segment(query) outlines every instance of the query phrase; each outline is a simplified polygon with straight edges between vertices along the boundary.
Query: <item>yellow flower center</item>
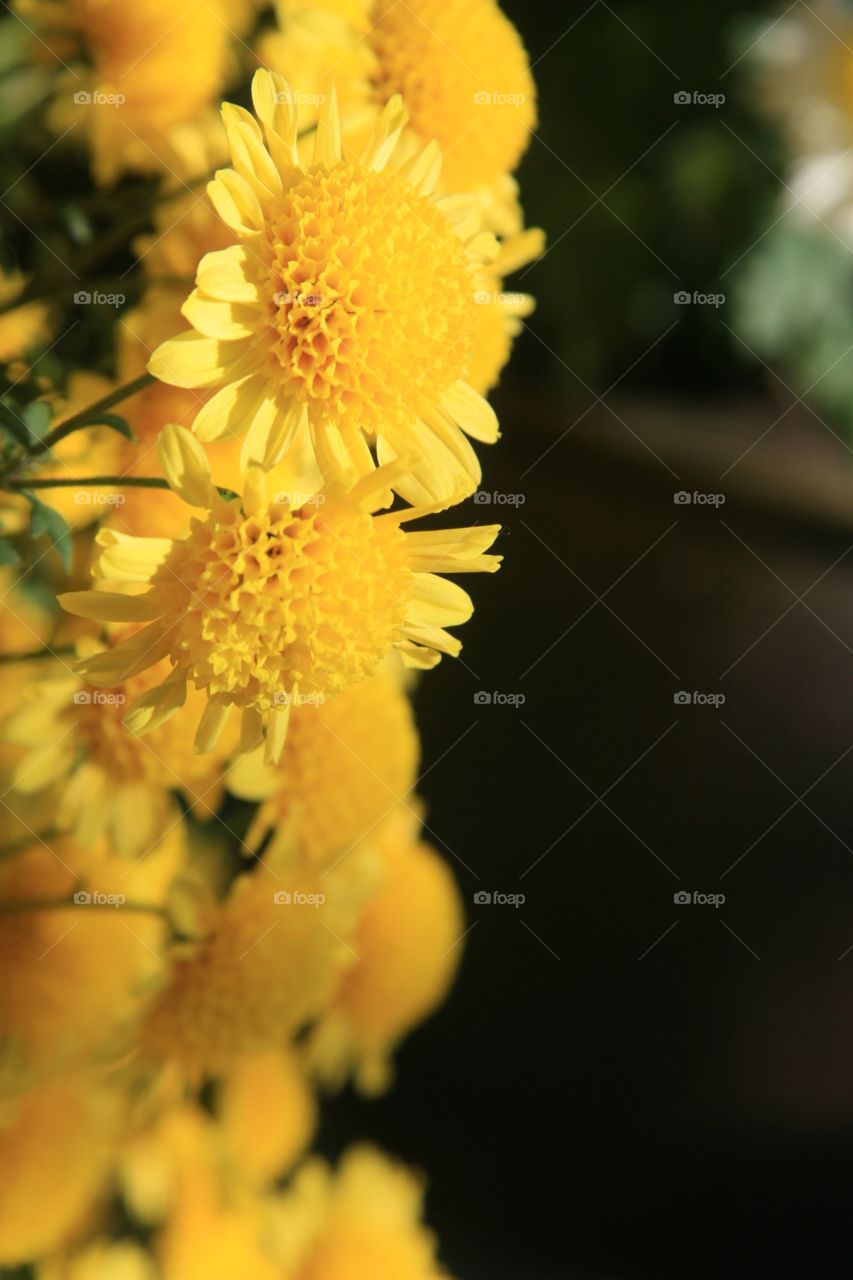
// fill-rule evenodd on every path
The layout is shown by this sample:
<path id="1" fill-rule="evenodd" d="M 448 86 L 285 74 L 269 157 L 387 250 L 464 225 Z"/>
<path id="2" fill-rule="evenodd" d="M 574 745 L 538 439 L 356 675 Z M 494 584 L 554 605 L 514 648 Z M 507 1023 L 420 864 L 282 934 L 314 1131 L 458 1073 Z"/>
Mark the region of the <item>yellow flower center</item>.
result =
<path id="1" fill-rule="evenodd" d="M 376 20 L 367 36 L 379 62 L 374 82 L 382 102 L 400 93 L 410 114 L 411 125 L 423 138 L 435 138 L 444 150 L 444 177 L 452 189 L 466 189 L 493 182 L 517 166 L 535 123 L 535 90 L 525 50 L 515 28 L 492 0 L 377 0 L 373 12 Z"/>
<path id="2" fill-rule="evenodd" d="M 220 503 L 206 521 L 193 521 L 188 538 L 177 543 L 152 580 L 152 591 L 172 636 L 171 658 L 198 686 L 223 703 L 255 707 L 262 712 L 283 704 L 296 688 L 303 695 L 329 696 L 369 674 L 398 641 L 412 591 L 404 534 L 396 524 L 379 521 L 343 501 L 309 503 L 295 510 L 283 503 L 246 517 L 237 504 Z"/>
<path id="3" fill-rule="evenodd" d="M 443 213 L 394 172 L 371 173 L 359 164 L 342 163 L 330 171 L 312 169 L 272 203 L 267 220 L 267 244 L 262 248 L 270 310 L 271 352 L 276 373 L 288 393 L 301 398 L 322 420 L 353 421 L 367 433 L 410 419 L 422 406 L 435 402 L 467 369 L 476 321 L 472 279 L 461 242 L 453 233 Z"/>

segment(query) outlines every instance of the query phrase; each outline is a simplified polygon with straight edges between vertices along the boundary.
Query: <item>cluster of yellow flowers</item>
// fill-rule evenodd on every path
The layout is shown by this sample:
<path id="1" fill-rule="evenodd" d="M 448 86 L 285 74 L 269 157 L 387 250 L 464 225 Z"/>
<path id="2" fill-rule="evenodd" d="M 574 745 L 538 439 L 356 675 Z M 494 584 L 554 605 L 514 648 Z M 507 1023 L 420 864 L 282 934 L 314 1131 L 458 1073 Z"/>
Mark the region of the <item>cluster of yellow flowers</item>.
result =
<path id="1" fill-rule="evenodd" d="M 141 181 L 152 194 L 147 229 L 130 229 L 138 291 L 133 309 L 116 313 L 108 357 L 42 389 L 16 430 L 11 399 L 0 403 L 8 441 L 0 451 L 2 615 L 0 730 L 0 1266 L 33 1265 L 40 1280 L 421 1280 L 445 1275 L 422 1219 L 421 1179 L 369 1147 L 349 1149 L 335 1170 L 310 1155 L 320 1092 L 350 1083 L 367 1095 L 388 1088 L 396 1045 L 443 1001 L 457 970 L 466 928 L 459 890 L 445 860 L 422 838 L 423 806 L 415 794 L 420 752 L 410 699 L 414 680 L 461 646 L 450 630 L 472 616 L 471 597 L 446 575 L 494 572 L 497 526 L 427 520 L 475 493 L 482 473 L 473 442 L 494 443 L 499 425 L 487 399 L 533 300 L 503 291 L 504 276 L 539 255 L 542 233 L 524 229 L 513 173 L 535 124 L 535 94 L 523 43 L 493 0 L 280 0 L 273 14 L 254 0 L 16 0 L 51 87 L 43 118 L 67 147 L 85 147 L 96 189 Z M 34 352 L 54 341 L 55 299 L 33 299 L 21 274 L 0 280 L 0 356 L 26 379 Z M 246 96 L 251 108 L 219 102 L 228 85 Z"/>

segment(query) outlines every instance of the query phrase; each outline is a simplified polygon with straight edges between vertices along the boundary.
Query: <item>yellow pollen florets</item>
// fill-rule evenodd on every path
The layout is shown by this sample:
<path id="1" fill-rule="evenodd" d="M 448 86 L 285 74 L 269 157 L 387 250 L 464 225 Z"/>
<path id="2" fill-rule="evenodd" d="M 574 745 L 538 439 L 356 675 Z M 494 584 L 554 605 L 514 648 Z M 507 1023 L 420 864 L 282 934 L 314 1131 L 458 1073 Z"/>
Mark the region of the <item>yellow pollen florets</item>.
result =
<path id="1" fill-rule="evenodd" d="M 283 503 L 246 517 L 237 505 L 222 504 L 203 522 L 194 520 L 188 538 L 174 544 L 171 554 L 153 577 L 151 593 L 165 619 L 177 619 L 170 625 L 172 659 L 200 687 L 225 704 L 237 703 L 266 711 L 285 704 L 293 689 L 305 696 L 328 696 L 370 674 L 399 638 L 411 591 L 404 536 L 396 524 L 386 524 L 344 504 L 310 503 L 296 510 Z"/>
<path id="2" fill-rule="evenodd" d="M 258 247 L 267 265 L 272 351 L 278 378 L 326 420 L 349 421 L 354 414 L 359 426 L 368 433 L 408 419 L 465 374 L 476 323 L 471 277 L 463 246 L 438 207 L 420 197 L 406 180 L 390 171 L 373 173 L 360 164 L 342 164 L 327 172 L 314 168 L 274 201 L 266 222 L 266 245 Z"/>

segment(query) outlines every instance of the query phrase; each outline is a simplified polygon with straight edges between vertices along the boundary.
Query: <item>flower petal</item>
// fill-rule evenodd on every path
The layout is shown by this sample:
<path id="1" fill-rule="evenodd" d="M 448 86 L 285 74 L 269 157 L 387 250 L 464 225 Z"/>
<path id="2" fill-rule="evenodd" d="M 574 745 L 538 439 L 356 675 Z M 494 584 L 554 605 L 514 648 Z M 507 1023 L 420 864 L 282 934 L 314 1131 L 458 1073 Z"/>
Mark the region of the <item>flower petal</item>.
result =
<path id="1" fill-rule="evenodd" d="M 440 399 L 441 408 L 446 412 L 453 422 L 470 436 L 483 443 L 494 443 L 500 436 L 498 419 L 493 409 L 483 397 L 468 384 L 463 381 L 457 381 Z"/>
<path id="2" fill-rule="evenodd" d="M 258 301 L 259 293 L 257 284 L 251 281 L 247 274 L 248 255 L 243 245 L 232 245 L 225 249 L 206 253 L 199 263 L 196 276 L 197 287 L 207 296 L 218 300 L 236 303 L 254 303 Z"/>
<path id="3" fill-rule="evenodd" d="M 160 464 L 172 490 L 190 506 L 209 509 L 213 503 L 214 495 L 208 458 L 200 442 L 185 428 L 171 423 L 164 428 L 157 440 L 157 453 Z"/>
<path id="4" fill-rule="evenodd" d="M 248 340 L 225 342 L 190 331 L 181 334 L 160 344 L 149 359 L 147 368 L 156 378 L 171 385 L 185 388 L 214 387 L 228 377 L 234 362 L 248 350 Z"/>
<path id="5" fill-rule="evenodd" d="M 207 297 L 196 288 L 187 298 L 181 308 L 182 315 L 197 331 L 205 336 L 223 341 L 231 341 L 256 336 L 260 319 L 259 309 L 250 305 L 228 302 Z"/>
<path id="6" fill-rule="evenodd" d="M 79 617 L 100 621 L 130 622 L 154 620 L 159 617 L 159 609 L 145 596 L 134 596 L 116 592 L 90 590 L 62 593 L 57 598 L 58 602 L 65 611 Z"/>

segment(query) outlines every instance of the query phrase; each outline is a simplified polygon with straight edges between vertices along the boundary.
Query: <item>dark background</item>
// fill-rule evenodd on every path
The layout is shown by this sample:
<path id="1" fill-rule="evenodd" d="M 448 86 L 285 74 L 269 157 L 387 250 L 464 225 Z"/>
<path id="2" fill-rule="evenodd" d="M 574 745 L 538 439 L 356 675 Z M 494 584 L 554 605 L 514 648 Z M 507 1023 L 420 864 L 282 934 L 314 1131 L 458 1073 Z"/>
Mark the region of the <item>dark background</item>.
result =
<path id="1" fill-rule="evenodd" d="M 853 824 L 848 813 L 853 755 L 853 489 L 845 434 L 744 349 L 731 301 L 764 227 L 776 216 L 783 141 L 751 107 L 748 59 L 731 70 L 759 10 L 732 3 L 507 4 L 537 65 L 542 120 L 520 175 L 529 221 L 546 227 L 552 252 L 512 287 L 529 288 L 540 300 L 496 397 L 505 437 L 484 459 L 486 489 L 523 496 L 524 505 L 499 507 L 506 562 L 499 577 L 472 583 L 478 611 L 466 630 L 462 663 L 446 662 L 418 692 L 431 834 L 454 862 L 472 925 L 460 979 L 449 1004 L 402 1049 L 396 1090 L 373 1105 L 345 1096 L 326 1111 L 322 1141 L 333 1154 L 353 1137 L 369 1136 L 429 1172 L 429 1212 L 449 1271 L 468 1280 L 849 1276 L 853 1111 L 851 984 L 853 980 Z M 721 308 L 674 306 L 676 290 L 726 293 Z M 523 908 L 474 905 L 477 889 L 526 894 Z M 673 105 L 678 89 L 727 94 L 724 107 Z M 474 705 L 477 690 L 525 695 L 524 707 Z M 680 890 L 726 894 L 720 907 L 673 903 Z M 676 505 L 679 490 L 723 495 L 725 505 Z M 678 690 L 725 696 L 722 706 L 675 704 Z M 472 520 L 495 519 L 495 506 L 470 506 Z"/>

